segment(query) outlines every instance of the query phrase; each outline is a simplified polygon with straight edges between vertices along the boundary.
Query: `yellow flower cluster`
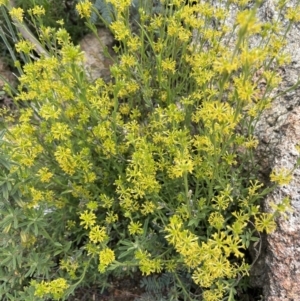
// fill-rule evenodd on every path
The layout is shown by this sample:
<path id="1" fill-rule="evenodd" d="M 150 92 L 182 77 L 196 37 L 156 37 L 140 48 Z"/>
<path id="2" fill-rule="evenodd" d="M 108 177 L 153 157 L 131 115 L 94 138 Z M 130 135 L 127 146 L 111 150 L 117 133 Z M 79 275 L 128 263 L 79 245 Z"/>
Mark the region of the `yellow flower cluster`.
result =
<path id="1" fill-rule="evenodd" d="M 43 148 L 40 144 L 37 139 L 33 137 L 36 129 L 28 123 L 23 122 L 11 129 L 11 133 L 16 140 L 12 139 L 15 145 L 15 151 L 12 155 L 12 159 L 16 160 L 25 166 L 29 167 L 33 166 L 34 163 L 38 156 L 43 152 Z"/>
<path id="2" fill-rule="evenodd" d="M 120 41 L 124 41 L 130 36 L 130 32 L 125 22 L 121 20 L 118 20 L 114 22 L 110 25 L 110 27 L 113 32 L 116 39 Z"/>
<path id="3" fill-rule="evenodd" d="M 262 24 L 261 26 L 261 24 L 257 19 L 255 15 L 255 10 L 245 10 L 238 13 L 236 18 L 236 22 L 240 27 L 240 34 L 244 34 L 245 32 L 248 34 L 255 34 L 259 32 L 260 32 Z"/>
<path id="4" fill-rule="evenodd" d="M 45 10 L 43 6 L 39 6 L 37 5 L 35 6 L 31 9 L 28 10 L 28 13 L 33 15 L 36 16 L 41 16 L 45 15 Z"/>
<path id="5" fill-rule="evenodd" d="M 282 169 L 277 169 L 273 170 L 270 176 L 270 180 L 273 182 L 278 183 L 276 184 L 283 186 L 281 185 L 286 185 L 290 183 L 292 179 L 292 171 L 289 170 L 285 168 L 280 168 Z"/>
<path id="6" fill-rule="evenodd" d="M 35 281 L 31 281 L 31 285 L 35 287 L 35 296 L 40 297 L 50 296 L 55 300 L 59 300 L 63 297 L 64 293 L 68 288 L 69 286 L 64 278 L 59 278 L 49 282 L 43 281 L 39 283 L 38 283 L 34 280 Z"/>
<path id="7" fill-rule="evenodd" d="M 297 7 L 290 7 L 286 10 L 285 17 L 287 19 L 293 22 L 299 22 L 300 20 L 300 5 L 295 6 Z"/>
<path id="8" fill-rule="evenodd" d="M 80 1 L 77 5 L 76 3 L 76 9 L 78 12 L 81 18 L 86 18 L 88 19 L 91 15 L 92 7 L 92 3 L 90 1 L 86 0 L 81 2 Z"/>
<path id="9" fill-rule="evenodd" d="M 45 183 L 49 183 L 52 177 L 53 177 L 53 173 L 49 171 L 50 170 L 46 167 L 41 168 L 38 172 L 38 176 L 40 177 L 41 182 Z"/>
<path id="10" fill-rule="evenodd" d="M 82 221 L 81 220 L 80 225 L 83 225 L 84 228 L 87 229 L 92 227 L 96 222 L 96 216 L 94 212 L 85 210 L 84 212 L 80 214 L 80 218 Z M 94 235 L 91 236 L 94 237 Z"/>
<path id="11" fill-rule="evenodd" d="M 100 273 L 104 273 L 106 268 L 110 264 L 115 260 L 115 256 L 114 251 L 108 248 L 103 249 L 105 250 L 100 251 L 99 256 L 99 264 L 98 269 Z"/>
<path id="12" fill-rule="evenodd" d="M 225 135 L 225 136 L 229 135 L 234 131 L 240 120 L 241 116 L 236 114 L 236 111 L 228 103 L 224 103 L 217 101 L 205 101 L 196 111 L 193 116 L 193 121 L 198 123 L 203 120 L 204 125 L 213 133 Z"/>
<path id="13" fill-rule="evenodd" d="M 123 14 L 130 6 L 131 4 L 131 0 L 107 0 L 108 3 L 110 3 L 116 8 L 119 15 Z"/>
<path id="14" fill-rule="evenodd" d="M 71 258 L 66 258 L 68 259 L 62 259 L 60 262 L 60 267 L 62 270 L 66 270 L 69 275 L 70 275 L 71 279 L 76 279 L 76 272 L 79 266 L 78 262 L 75 260 Z"/>
<path id="15" fill-rule="evenodd" d="M 142 224 L 139 222 L 134 222 L 132 220 L 128 226 L 129 233 L 132 235 L 142 235 L 143 233 Z"/>
<path id="16" fill-rule="evenodd" d="M 28 41 L 22 40 L 16 44 L 15 47 L 16 51 L 19 53 L 23 52 L 24 54 L 28 54 L 34 49 L 34 45 L 30 42 Z"/>
<path id="17" fill-rule="evenodd" d="M 173 244 L 177 252 L 183 256 L 185 264 L 194 270 L 192 277 L 194 281 L 202 287 L 210 288 L 215 283 L 222 283 L 218 280 L 225 279 L 235 278 L 238 271 L 234 264 L 233 266 L 229 259 L 230 255 L 233 254 L 237 257 L 243 257 L 243 253 L 239 252 L 241 248 L 244 248 L 241 239 L 229 235 L 224 232 L 220 232 L 213 234 L 211 239 L 206 243 L 198 244 L 198 237 L 187 230 L 182 230 L 183 226 L 183 222 L 178 216 L 174 215 L 170 220 L 170 224 L 165 229 L 167 235 L 165 236 L 169 243 Z M 223 295 L 226 291 L 226 286 L 220 285 L 220 291 Z M 244 274 L 248 272 L 249 267 L 245 266 L 242 270 Z M 220 230 L 223 226 L 224 221 L 222 218 L 221 227 L 216 227 Z M 217 216 L 221 216 L 218 212 Z M 216 225 L 220 225 L 218 221 Z"/>
<path id="18" fill-rule="evenodd" d="M 158 273 L 162 271 L 162 261 L 159 259 L 151 259 L 151 255 L 149 252 L 141 250 L 139 250 L 135 252 L 135 257 L 139 262 L 139 268 L 143 275 L 149 275 L 152 273 Z"/>
<path id="19" fill-rule="evenodd" d="M 12 18 L 13 19 L 19 22 L 23 22 L 23 18 L 24 12 L 22 8 L 17 8 L 13 7 L 9 12 L 9 13 Z"/>
<path id="20" fill-rule="evenodd" d="M 104 242 L 102 241 L 108 240 L 108 237 L 106 233 L 106 229 L 105 227 L 101 227 L 101 229 L 98 225 L 93 227 L 92 227 L 89 233 L 89 235 L 90 241 L 94 243 L 94 244 Z"/>

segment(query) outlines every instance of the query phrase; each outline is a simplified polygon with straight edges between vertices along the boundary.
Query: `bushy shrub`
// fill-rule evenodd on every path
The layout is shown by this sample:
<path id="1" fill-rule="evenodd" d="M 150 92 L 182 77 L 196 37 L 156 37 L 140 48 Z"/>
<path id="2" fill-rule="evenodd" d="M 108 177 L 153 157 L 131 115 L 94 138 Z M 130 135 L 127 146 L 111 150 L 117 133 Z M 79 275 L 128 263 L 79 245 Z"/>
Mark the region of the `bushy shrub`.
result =
<path id="1" fill-rule="evenodd" d="M 275 230 L 275 217 L 287 207 L 288 199 L 274 208 L 274 213 L 261 213 L 259 206 L 260 199 L 272 188 L 264 187 L 258 180 L 253 154 L 258 143 L 253 133 L 257 121 L 264 109 L 270 106 L 272 101 L 271 93 L 280 83 L 279 67 L 289 62 L 289 56 L 283 51 L 286 33 L 280 20 L 283 15 L 292 25 L 300 8 L 287 9 L 281 0 L 278 4 L 278 18 L 263 24 L 255 17 L 259 2 L 246 1 L 216 1 L 216 6 L 202 0 L 192 6 L 181 0 L 162 0 L 160 13 L 148 13 L 151 1 L 140 1 L 138 30 L 132 31 L 129 13 L 131 1 L 108 0 L 115 8 L 114 21 L 108 25 L 120 45 L 114 49 L 118 57 L 111 69 L 112 80 L 106 84 L 101 78 L 92 82 L 84 66 L 83 52 L 73 44 L 67 31 L 62 27 L 57 30 L 39 27 L 39 40 L 47 46 L 47 54 L 34 61 L 30 55 L 34 45 L 20 39 L 15 48 L 27 57 L 28 62 L 24 67 L 15 101 L 23 104 L 18 119 L 7 127 L 1 150 L 11 163 L 4 168 L 3 181 L 0 228 L 5 233 L 0 252 L 2 276 L 0 290 L 6 300 L 25 300 L 66 299 L 76 288 L 95 284 L 105 288 L 107 276 L 133 274 L 138 268 L 143 275 L 165 272 L 173 274 L 183 300 L 233 300 L 241 278 L 249 274 L 250 264 L 245 259 L 245 251 L 252 241 L 258 241 L 259 232 Z M 96 33 L 96 28 L 90 21 L 92 4 L 86 0 L 76 5 L 80 16 L 87 18 L 87 26 Z M 280 185 L 290 181 L 290 171 L 273 171 L 271 180 Z M 198 289 L 190 292 L 177 274 L 188 273 Z M 228 27 L 226 21 L 231 7 L 238 8 L 233 28 Z M 44 8 L 36 6 L 29 12 L 35 19 L 43 16 Z M 21 19 L 24 11 L 14 8 L 9 12 L 13 19 Z M 259 43 L 251 47 L 249 40 L 255 37 Z"/>

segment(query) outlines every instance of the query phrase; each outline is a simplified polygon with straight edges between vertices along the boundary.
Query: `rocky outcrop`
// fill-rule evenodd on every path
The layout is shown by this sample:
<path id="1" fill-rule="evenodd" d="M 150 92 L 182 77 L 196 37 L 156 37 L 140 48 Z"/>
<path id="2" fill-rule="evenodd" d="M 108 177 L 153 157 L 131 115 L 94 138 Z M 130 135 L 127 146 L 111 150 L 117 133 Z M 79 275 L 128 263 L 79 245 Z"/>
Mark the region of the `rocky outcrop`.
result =
<path id="1" fill-rule="evenodd" d="M 271 203 L 280 203 L 285 196 L 290 198 L 292 212 L 288 212 L 285 217 L 278 218 L 276 231 L 270 235 L 262 235 L 259 258 L 256 250 L 252 250 L 253 259 L 255 263 L 251 270 L 251 286 L 263 288 L 264 301 L 300 301 L 300 168 L 295 168 L 293 181 L 289 184 L 278 188 L 267 196 L 262 204 L 263 211 L 269 212 L 272 210 Z M 260 142 L 257 152 L 257 163 L 260 167 L 262 180 L 268 184 L 269 176 L 272 169 L 283 167 L 292 170 L 295 166 L 300 155 L 295 146 L 300 143 L 300 86 L 286 93 L 281 93 L 293 87 L 300 77 L 300 28 L 299 24 L 295 24 L 287 36 L 287 51 L 291 54 L 292 60 L 290 65 L 278 70 L 283 80 L 281 86 L 272 94 L 275 98 L 271 108 L 264 113 L 256 129 L 256 135 Z M 276 0 L 262 1 L 257 13 L 260 20 L 266 22 L 278 17 L 283 20 L 283 16 L 278 16 L 275 6 Z M 229 27 L 233 26 L 237 10 L 233 5 L 226 20 Z M 285 2 L 291 7 L 296 6 L 299 1 L 295 0 Z M 253 46 L 259 42 L 255 37 L 248 42 Z M 218 6 L 226 2 L 212 1 Z"/>
<path id="2" fill-rule="evenodd" d="M 289 197 L 291 201 L 291 206 L 292 212 L 288 212 L 285 218 L 280 216 L 277 221 L 277 228 L 275 232 L 266 236 L 263 242 L 263 251 L 252 271 L 252 283 L 263 288 L 264 296 L 265 301 L 300 301 L 300 168 L 296 168 L 294 172 L 294 177 L 291 183 L 278 188 L 266 197 L 263 203 L 264 210 L 268 212 L 272 210 L 271 203 L 279 203 L 284 197 Z M 271 108 L 264 113 L 259 124 L 258 124 L 256 133 L 260 141 L 258 152 L 259 161 L 258 159 L 264 177 L 268 177 L 269 172 L 274 168 L 279 169 L 284 167 L 290 170 L 296 166 L 299 157 L 299 153 L 296 148 L 297 144 L 300 144 L 300 87 L 275 99 Z M 277 95 L 293 86 L 298 81 L 300 73 L 300 29 L 295 25 L 291 30 L 287 37 L 288 43 L 287 50 L 291 54 L 292 58 L 291 64 L 281 70 L 283 80 L 280 87 L 276 93 Z M 270 18 L 274 13 L 274 0 L 268 0 L 262 5 L 260 13 L 265 18 Z M 295 5 L 296 1 L 289 1 L 289 5 Z"/>
<path id="3" fill-rule="evenodd" d="M 272 211 L 270 203 L 279 203 L 283 198 L 288 197 L 291 199 L 292 212 L 288 212 L 285 217 L 278 218 L 276 231 L 266 237 L 265 244 L 266 251 L 263 257 L 261 258 L 260 263 L 265 265 L 262 270 L 260 265 L 260 270 L 264 272 L 264 277 L 261 275 L 261 280 L 265 280 L 261 284 L 264 290 L 265 301 L 300 301 L 300 170 L 298 167 L 294 173 L 294 180 L 289 184 L 278 188 L 267 197 L 264 202 L 265 211 Z M 283 168 L 292 169 L 295 167 L 299 154 L 295 147 L 300 141 L 300 107 L 298 106 L 288 114 L 286 119 L 280 130 L 282 135 L 280 142 L 273 150 L 275 153 L 273 168 Z"/>

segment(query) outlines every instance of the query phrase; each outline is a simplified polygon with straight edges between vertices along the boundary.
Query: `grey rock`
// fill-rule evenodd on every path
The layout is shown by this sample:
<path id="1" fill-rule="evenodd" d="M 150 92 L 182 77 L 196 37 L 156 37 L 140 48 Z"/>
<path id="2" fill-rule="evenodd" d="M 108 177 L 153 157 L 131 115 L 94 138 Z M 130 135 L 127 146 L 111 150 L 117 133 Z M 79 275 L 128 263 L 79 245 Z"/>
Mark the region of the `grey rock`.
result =
<path id="1" fill-rule="evenodd" d="M 277 230 L 266 236 L 264 247 L 265 251 L 256 265 L 253 270 L 252 277 L 252 282 L 258 286 L 262 286 L 264 290 L 264 296 L 266 301 L 295 301 L 300 300 L 300 169 L 296 168 L 293 174 L 293 179 L 290 184 L 278 187 L 277 189 L 268 195 L 264 201 L 264 208 L 266 212 L 272 212 L 271 203 L 279 204 L 284 197 L 289 197 L 291 201 L 292 212 L 288 212 L 285 217 L 279 217 L 277 220 Z M 299 154 L 295 147 L 300 142 L 300 107 L 296 106 L 291 112 L 287 113 L 287 117 L 281 126 L 272 126 L 273 131 L 268 128 L 269 140 L 267 143 L 269 146 L 268 151 L 273 154 L 272 158 L 272 162 L 268 162 L 271 168 L 286 168 L 290 170 L 295 167 Z M 265 119 L 265 123 L 262 122 L 260 126 L 261 132 L 269 126 Z M 259 137 L 266 137 L 262 133 Z M 272 110 L 277 110 L 274 106 Z"/>
<path id="2" fill-rule="evenodd" d="M 262 287 L 265 301 L 300 301 L 300 168 L 296 168 L 293 174 L 293 179 L 290 184 L 279 187 L 265 198 L 263 203 L 263 207 L 266 212 L 272 212 L 271 203 L 279 203 L 285 197 L 291 198 L 291 205 L 293 212 L 287 213 L 286 218 L 280 216 L 277 220 L 277 229 L 263 239 L 263 250 L 259 259 L 252 270 L 252 277 L 251 281 L 253 285 Z M 300 141 L 300 88 L 297 89 L 275 99 L 271 108 L 264 113 L 256 129 L 256 134 L 260 141 L 257 156 L 264 177 L 268 177 L 271 170 L 275 168 L 282 168 L 293 169 L 296 165 L 299 154 L 295 147 Z M 273 95 L 277 95 L 293 86 L 299 78 L 300 72 L 300 30 L 297 26 L 293 26 L 287 37 L 287 51 L 291 54 L 292 58 L 291 64 L 282 69 L 282 83 Z M 269 18 L 275 14 L 274 5 L 274 0 L 267 0 L 260 9 L 259 13 L 265 18 Z M 287 5 L 295 5 L 297 1 L 289 1 Z"/>
<path id="3" fill-rule="evenodd" d="M 286 214 L 286 218 L 282 217 L 277 219 L 277 228 L 274 233 L 267 235 L 262 235 L 259 258 L 254 247 L 249 251 L 256 261 L 251 270 L 251 276 L 250 283 L 255 287 L 263 288 L 264 301 L 300 301 L 300 168 L 296 168 L 293 174 L 294 178 L 290 184 L 279 187 L 267 196 L 262 203 L 262 207 L 265 212 L 272 212 L 271 203 L 278 203 L 287 196 L 291 199 L 292 212 Z M 256 155 L 261 174 L 261 179 L 268 184 L 271 170 L 275 168 L 282 168 L 293 169 L 296 165 L 299 154 L 295 147 L 300 141 L 300 87 L 284 94 L 282 93 L 290 88 L 299 80 L 300 72 L 300 24 L 295 24 L 288 33 L 286 50 L 292 57 L 291 64 L 278 70 L 283 80 L 278 89 L 274 90 L 271 96 L 275 98 L 270 109 L 265 111 L 257 125 L 255 133 L 260 142 Z M 262 1 L 257 13 L 260 20 L 269 21 L 278 17 L 283 21 L 283 25 L 287 28 L 287 22 L 283 20 L 283 16 L 279 16 L 275 8 L 276 0 Z M 237 10 L 233 5 L 230 10 L 227 22 L 227 26 L 233 26 Z M 286 4 L 292 8 L 300 1 L 290 0 Z M 249 43 L 252 47 L 260 42 L 255 36 Z M 211 2 L 218 6 L 222 6 L 223 1 L 216 1 Z"/>
<path id="4" fill-rule="evenodd" d="M 110 78 L 110 67 L 114 61 L 105 54 L 105 47 L 112 58 L 114 55 L 112 48 L 114 41 L 113 36 L 109 30 L 101 27 L 98 31 L 98 38 L 93 34 L 89 34 L 84 37 L 79 43 L 80 47 L 84 52 L 85 56 L 85 61 L 84 65 L 88 75 L 89 75 L 91 80 L 94 80 L 101 77 L 107 82 Z"/>

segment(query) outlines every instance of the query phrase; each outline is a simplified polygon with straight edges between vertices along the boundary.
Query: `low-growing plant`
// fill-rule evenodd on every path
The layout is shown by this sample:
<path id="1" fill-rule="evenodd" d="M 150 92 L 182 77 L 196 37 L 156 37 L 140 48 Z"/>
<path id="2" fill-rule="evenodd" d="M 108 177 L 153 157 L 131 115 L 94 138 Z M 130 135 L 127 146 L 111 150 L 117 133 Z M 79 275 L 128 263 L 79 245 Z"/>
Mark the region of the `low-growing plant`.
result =
<path id="1" fill-rule="evenodd" d="M 48 52 L 35 61 L 30 54 L 35 47 L 28 41 L 20 39 L 15 48 L 29 60 L 24 67 L 15 101 L 23 105 L 18 118 L 7 126 L 0 151 L 9 159 L 2 176 L 1 230 L 5 233 L 0 252 L 2 276 L 0 290 L 5 300 L 27 300 L 66 299 L 79 287 L 95 285 L 105 289 L 109 275 L 129 275 L 139 270 L 144 275 L 171 273 L 179 300 L 233 300 L 238 292 L 241 278 L 248 275 L 251 265 L 245 258 L 245 250 L 258 239 L 260 231 L 272 232 L 276 228 L 275 218 L 288 207 L 288 199 L 275 206 L 273 214 L 260 212 L 259 203 L 272 188 L 259 183 L 254 155 L 258 142 L 253 133 L 260 114 L 272 104 L 272 93 L 281 80 L 278 68 L 289 62 L 289 56 L 284 50 L 286 33 L 293 22 L 298 21 L 300 6 L 287 8 L 284 1 L 277 1 L 278 17 L 268 22 L 262 22 L 255 17 L 260 1 L 216 1 L 215 5 L 202 1 L 163 0 L 159 2 L 163 8 L 160 13 L 148 13 L 151 1 L 139 1 L 139 22 L 133 31 L 129 12 L 131 1 L 106 0 L 115 8 L 114 21 L 107 25 L 120 43 L 114 49 L 118 57 L 111 68 L 111 81 L 107 83 L 100 78 L 92 82 L 84 65 L 84 57 L 79 47 L 73 45 L 70 36 L 63 26 L 57 30 L 49 27 L 38 27 L 39 40 Z M 96 35 L 97 31 L 91 20 L 92 3 L 86 0 L 76 5 L 79 15 L 87 20 L 86 24 Z M 272 172 L 271 179 L 277 185 L 289 183 L 291 171 L 282 170 Z M 43 17 L 44 9 L 37 5 L 28 14 L 37 20 Z M 232 7 L 238 8 L 233 27 L 227 25 L 228 14 Z M 13 20 L 22 20 L 23 10 L 14 7 L 9 12 Z M 194 285 L 191 291 L 180 276 L 181 272 L 188 274 Z M 251 45 L 250 40 L 255 38 L 258 43 Z"/>

